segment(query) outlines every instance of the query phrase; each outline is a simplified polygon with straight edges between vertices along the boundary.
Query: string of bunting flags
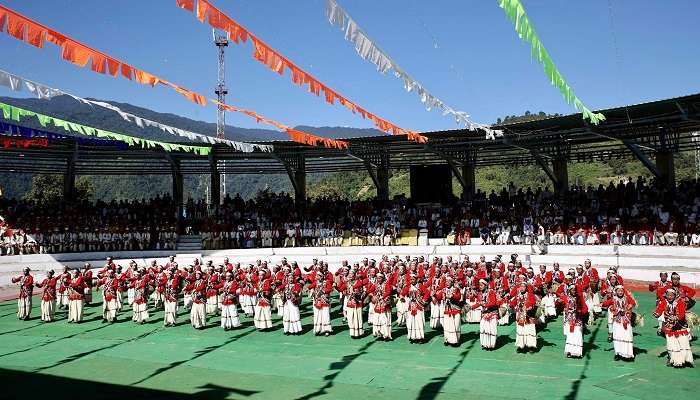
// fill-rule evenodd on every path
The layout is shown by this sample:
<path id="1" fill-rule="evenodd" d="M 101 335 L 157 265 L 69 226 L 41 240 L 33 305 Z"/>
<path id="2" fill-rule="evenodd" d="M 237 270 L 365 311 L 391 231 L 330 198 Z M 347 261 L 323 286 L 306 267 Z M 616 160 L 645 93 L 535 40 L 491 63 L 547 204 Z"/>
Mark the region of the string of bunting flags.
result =
<path id="1" fill-rule="evenodd" d="M 394 135 L 405 135 L 410 140 L 420 143 L 426 143 L 428 139 L 419 133 L 402 128 L 370 112 L 356 104 L 321 82 L 310 74 L 299 67 L 230 17 L 211 4 L 208 0 L 198 0 L 195 8 L 195 0 L 176 0 L 177 6 L 187 11 L 194 12 L 196 7 L 196 17 L 201 23 L 207 22 L 213 28 L 227 32 L 230 40 L 237 44 L 243 43 L 250 40 L 254 48 L 253 56 L 258 61 L 264 64 L 273 71 L 283 76 L 286 70 L 290 70 L 291 82 L 300 86 L 308 86 L 308 91 L 319 97 L 322 91 L 327 103 L 333 105 L 337 102 L 362 118 L 371 120 L 377 128 L 384 132 Z"/>
<path id="2" fill-rule="evenodd" d="M 8 72 L 0 70 L 0 85 L 5 86 L 15 91 L 21 91 L 24 89 L 32 93 L 40 99 L 50 99 L 54 97 L 64 95 L 69 96 L 84 104 L 98 106 L 118 113 L 124 120 L 134 124 L 142 128 L 147 127 L 154 127 L 173 135 L 195 141 L 202 141 L 212 145 L 218 143 L 232 147 L 238 151 L 248 153 L 252 152 L 256 150 L 263 152 L 271 152 L 274 146 L 268 145 L 262 145 L 216 138 L 211 136 L 196 133 L 154 121 L 123 111 L 118 107 L 108 103 L 87 99 L 38 83 Z"/>
<path id="3" fill-rule="evenodd" d="M 113 77 L 121 76 L 129 80 L 134 80 L 139 83 L 153 87 L 158 84 L 171 88 L 196 104 L 204 106 L 208 100 L 214 103 L 219 104 L 216 100 L 209 99 L 197 93 L 130 65 L 107 54 L 89 47 L 67 36 L 30 19 L 0 4 L 0 31 L 6 32 L 17 39 L 28 43 L 38 48 L 44 48 L 45 40 L 62 48 L 62 58 L 82 68 L 90 62 L 92 71 L 102 74 L 107 73 Z M 309 133 L 296 130 L 291 133 L 286 129 L 285 131 L 291 139 L 300 143 L 343 149 L 348 147 L 348 142 L 324 138 Z M 253 111 L 241 109 L 227 104 L 226 111 L 243 113 L 255 119 L 260 123 L 270 124 L 273 120 L 261 116 Z M 41 95 L 49 95 L 49 92 L 41 92 Z M 277 127 L 278 123 L 270 125 Z"/>
<path id="4" fill-rule="evenodd" d="M 336 26 L 345 33 L 345 39 L 353 44 L 358 55 L 364 60 L 370 62 L 376 66 L 381 75 L 393 70 L 394 76 L 402 81 L 407 92 L 413 92 L 417 94 L 427 111 L 435 109 L 442 111 L 443 116 L 451 116 L 458 124 L 462 124 L 471 130 L 480 129 L 486 132 L 487 136 L 492 139 L 498 136 L 502 136 L 502 132 L 472 121 L 466 112 L 453 109 L 431 93 L 419 82 L 414 79 L 371 39 L 363 29 L 359 27 L 353 18 L 334 0 L 325 0 L 325 12 L 330 24 Z"/>
<path id="5" fill-rule="evenodd" d="M 520 0 L 497 0 L 508 18 L 514 23 L 516 32 L 521 39 L 530 45 L 532 59 L 536 58 L 539 63 L 542 64 L 545 75 L 549 78 L 552 85 L 559 89 L 568 105 L 572 105 L 581 113 L 584 120 L 589 120 L 591 123 L 596 125 L 605 120 L 605 116 L 601 113 L 593 113 L 582 103 L 574 93 L 554 64 L 549 54 L 540 40 L 531 23 Z"/>
<path id="6" fill-rule="evenodd" d="M 19 122 L 28 118 L 35 118 L 42 127 L 52 126 L 55 128 L 61 128 L 68 132 L 75 134 L 100 138 L 118 140 L 126 143 L 130 146 L 140 146 L 144 148 L 150 148 L 159 147 L 169 152 L 174 151 L 191 152 L 200 155 L 209 155 L 212 147 L 175 144 L 146 139 L 113 132 L 80 124 L 28 110 L 8 104 L 0 102 L 0 108 L 3 119 Z"/>
<path id="7" fill-rule="evenodd" d="M 92 137 L 85 137 L 60 134 L 19 125 L 0 120 L 0 132 L 5 132 L 10 136 L 17 137 L 17 136 L 28 139 L 35 138 L 46 138 L 49 144 L 50 144 L 58 140 L 71 140 L 75 142 L 79 145 L 96 146 L 111 146 L 121 150 L 126 150 L 129 146 L 125 143 L 120 141 L 107 139 L 100 139 Z"/>

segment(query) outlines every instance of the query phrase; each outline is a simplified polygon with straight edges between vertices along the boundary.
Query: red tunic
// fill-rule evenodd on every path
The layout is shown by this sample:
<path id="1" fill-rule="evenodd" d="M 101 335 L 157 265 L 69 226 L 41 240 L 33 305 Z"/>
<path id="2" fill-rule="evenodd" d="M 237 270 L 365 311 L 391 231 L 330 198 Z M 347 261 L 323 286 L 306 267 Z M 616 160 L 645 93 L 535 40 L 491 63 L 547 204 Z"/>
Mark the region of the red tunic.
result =
<path id="1" fill-rule="evenodd" d="M 33 292 L 34 282 L 32 275 L 22 276 L 12 278 L 12 283 L 20 283 L 20 287 L 19 298 L 24 298 L 31 297 Z"/>
<path id="2" fill-rule="evenodd" d="M 36 284 L 36 286 L 43 289 L 42 300 L 47 302 L 52 301 L 56 299 L 56 289 L 58 278 L 54 277 L 55 278 L 46 278 L 41 282 Z"/>
<path id="3" fill-rule="evenodd" d="M 77 276 L 77 277 L 71 280 L 70 285 L 71 291 L 69 296 L 69 300 L 83 300 L 84 296 L 84 289 L 86 286 L 81 276 Z"/>
<path id="4" fill-rule="evenodd" d="M 222 292 L 223 296 L 221 304 L 225 306 L 237 304 L 236 303 L 238 289 L 238 285 L 236 281 L 232 280 L 233 281 L 227 281 L 223 283 Z"/>
<path id="5" fill-rule="evenodd" d="M 109 302 L 116 298 L 116 294 L 119 288 L 119 280 L 116 278 L 112 278 L 106 277 L 98 280 L 98 285 L 102 287 L 104 295 L 104 299 Z"/>

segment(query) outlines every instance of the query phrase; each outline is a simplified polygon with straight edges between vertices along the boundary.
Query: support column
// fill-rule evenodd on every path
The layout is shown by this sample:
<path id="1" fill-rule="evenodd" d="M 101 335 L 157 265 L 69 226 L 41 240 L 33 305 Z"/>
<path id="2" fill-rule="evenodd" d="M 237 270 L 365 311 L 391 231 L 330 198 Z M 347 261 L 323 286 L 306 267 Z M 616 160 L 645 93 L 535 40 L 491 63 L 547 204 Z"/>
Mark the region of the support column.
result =
<path id="1" fill-rule="evenodd" d="M 377 181 L 376 179 L 377 198 L 380 200 L 385 201 L 389 200 L 389 168 L 386 166 L 382 166 L 376 169 L 376 173 Z"/>
<path id="2" fill-rule="evenodd" d="M 475 172 L 476 168 L 475 165 L 463 164 L 461 170 L 462 177 L 465 184 L 462 189 L 462 197 L 465 199 L 471 199 L 476 192 L 475 181 Z"/>
<path id="3" fill-rule="evenodd" d="M 675 187 L 675 169 L 674 156 L 673 152 L 669 151 L 660 151 L 656 153 L 656 165 L 659 172 L 661 181 L 670 187 Z"/>
<path id="4" fill-rule="evenodd" d="M 68 161 L 67 169 L 64 178 L 63 197 L 65 202 L 69 202 L 75 199 L 75 163 L 71 157 Z"/>
<path id="5" fill-rule="evenodd" d="M 221 175 L 218 169 L 218 165 L 217 160 L 213 153 L 209 155 L 210 173 L 210 206 L 216 206 L 220 205 L 221 201 Z"/>
<path id="6" fill-rule="evenodd" d="M 567 159 L 563 158 L 556 158 L 552 160 L 553 172 L 556 178 L 555 191 L 562 194 L 567 192 L 569 188 L 568 177 L 568 164 Z"/>
<path id="7" fill-rule="evenodd" d="M 64 177 L 63 197 L 65 202 L 71 201 L 75 199 L 75 166 L 78 156 L 78 149 L 77 144 L 72 155 L 68 157 L 67 162 L 67 168 Z"/>
<path id="8" fill-rule="evenodd" d="M 181 173 L 179 160 L 175 160 L 171 158 L 170 161 L 171 161 L 172 191 L 172 196 L 174 201 L 178 208 L 178 219 L 180 219 L 182 215 L 181 210 L 182 206 L 184 203 L 184 183 L 183 174 Z"/>
<path id="9" fill-rule="evenodd" d="M 299 155 L 299 159 L 297 164 L 297 168 L 295 169 L 293 179 L 295 184 L 293 185 L 295 190 L 295 202 L 298 208 L 303 209 L 306 204 L 306 181 L 305 158 L 303 155 Z"/>

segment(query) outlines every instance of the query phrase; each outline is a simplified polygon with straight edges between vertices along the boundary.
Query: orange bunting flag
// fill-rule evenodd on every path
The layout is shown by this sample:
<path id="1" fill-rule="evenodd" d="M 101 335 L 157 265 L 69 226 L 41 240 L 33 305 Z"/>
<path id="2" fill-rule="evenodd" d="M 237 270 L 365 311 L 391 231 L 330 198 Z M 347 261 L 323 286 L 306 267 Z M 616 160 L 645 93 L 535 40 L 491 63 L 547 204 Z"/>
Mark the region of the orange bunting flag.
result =
<path id="1" fill-rule="evenodd" d="M 344 149 L 348 149 L 348 142 L 326 138 L 321 137 L 293 129 L 288 129 L 287 132 L 288 136 L 295 142 L 306 144 L 314 146 L 322 146 L 327 148 Z"/>
<path id="2" fill-rule="evenodd" d="M 211 4 L 208 0 L 198 0 L 196 16 L 203 24 L 208 14 L 208 24 L 214 28 L 226 31 L 229 35 L 229 39 L 236 43 L 244 42 L 248 36 L 253 43 L 254 49 L 253 57 L 280 75 L 284 74 L 285 68 L 291 70 L 291 81 L 299 86 L 308 85 L 309 92 L 319 97 L 323 90 L 327 104 L 335 104 L 335 100 L 339 100 L 340 104 L 344 106 L 354 113 L 358 111 L 363 118 L 371 116 L 370 120 L 383 132 L 395 135 L 406 135 L 410 140 L 422 143 L 427 142 L 427 137 L 399 127 L 383 119 L 368 113 L 351 101 L 341 96 L 336 92 L 324 85 L 315 78 L 301 69 L 275 50 L 262 41 L 224 13 Z M 189 8 L 183 6 L 184 0 L 176 0 L 179 7 L 193 12 L 194 7 Z"/>
<path id="3" fill-rule="evenodd" d="M 0 4 L 0 32 L 6 32 L 12 36 L 39 48 L 43 48 L 44 40 L 62 48 L 62 59 L 84 68 L 90 61 L 92 71 L 102 74 L 108 73 L 112 76 L 120 75 L 129 80 L 135 80 L 141 84 L 152 86 L 159 84 L 170 87 L 194 103 L 203 106 L 207 104 L 207 98 L 197 93 L 130 65 L 85 45 L 23 16 Z M 276 121 L 268 119 L 252 111 L 237 108 L 212 99 L 211 101 L 229 111 L 243 113 L 256 119 L 257 122 L 268 124 L 288 133 L 293 130 L 292 139 L 301 143 L 332 148 L 348 148 L 348 142 L 329 139 L 298 131 Z M 212 6 L 205 0 L 199 0 L 197 10 L 203 21 L 208 14 L 210 23 L 225 27 L 235 41 L 245 42 L 249 37 L 256 39 L 231 19 Z M 296 67 L 263 43 L 258 41 L 261 46 L 261 61 L 283 75 L 285 66 L 290 69 Z M 194 0 L 177 0 L 177 5 L 191 12 L 194 8 Z M 294 71 L 295 76 L 307 76 L 302 70 Z M 316 85 L 320 91 L 321 84 L 316 81 Z"/>
<path id="4" fill-rule="evenodd" d="M 341 140 L 329 139 L 294 129 L 288 126 L 260 115 L 253 111 L 236 107 L 213 100 L 211 101 L 227 111 L 241 113 L 255 119 L 257 123 L 262 123 L 273 126 L 287 133 L 291 140 L 295 142 L 315 146 L 322 146 L 327 148 L 346 149 L 349 147 L 349 143 Z"/>
<path id="5" fill-rule="evenodd" d="M 194 8 L 194 0 L 177 0 L 177 4 L 179 7 L 192 12 Z"/>

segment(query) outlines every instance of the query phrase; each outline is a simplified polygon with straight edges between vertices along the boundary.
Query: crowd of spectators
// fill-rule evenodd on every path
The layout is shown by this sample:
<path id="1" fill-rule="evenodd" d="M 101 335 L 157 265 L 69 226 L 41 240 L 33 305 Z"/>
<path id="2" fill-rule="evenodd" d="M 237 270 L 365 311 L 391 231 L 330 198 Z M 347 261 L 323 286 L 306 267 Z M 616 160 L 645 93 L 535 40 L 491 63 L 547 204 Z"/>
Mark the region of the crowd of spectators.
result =
<path id="1" fill-rule="evenodd" d="M 147 200 L 96 202 L 52 203 L 40 204 L 30 201 L 6 199 L 0 198 L 0 254 L 7 255 L 42 253 L 53 253 L 142 250 L 163 249 L 175 249 L 177 238 L 177 208 L 170 197 L 158 197 Z"/>
<path id="2" fill-rule="evenodd" d="M 308 246 L 369 245 L 391 245 L 408 230 L 428 233 L 429 238 L 445 238 L 447 243 L 464 245 L 476 242 L 487 244 L 561 244 L 584 245 L 612 244 L 627 245 L 671 245 L 700 246 L 699 212 L 700 208 L 700 191 L 696 180 L 681 181 L 674 190 L 654 180 L 641 178 L 596 186 L 572 186 L 566 194 L 557 194 L 547 189 L 516 188 L 512 184 L 498 192 L 485 193 L 478 191 L 467 200 L 457 200 L 448 204 L 416 204 L 402 196 L 390 201 L 348 201 L 337 198 L 310 199 L 304 208 L 299 209 L 290 195 L 283 193 L 261 192 L 254 198 L 247 201 L 238 196 L 225 198 L 221 205 L 212 208 L 203 201 L 189 201 L 180 209 L 169 196 L 136 201 L 86 202 L 67 204 L 35 204 L 31 202 L 0 199 L 0 252 L 10 254 L 167 249 L 175 249 L 178 233 L 201 234 L 203 249 Z"/>

